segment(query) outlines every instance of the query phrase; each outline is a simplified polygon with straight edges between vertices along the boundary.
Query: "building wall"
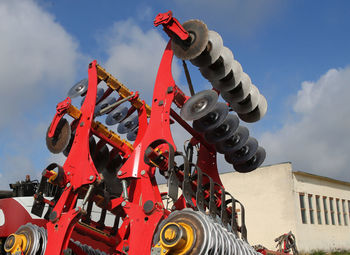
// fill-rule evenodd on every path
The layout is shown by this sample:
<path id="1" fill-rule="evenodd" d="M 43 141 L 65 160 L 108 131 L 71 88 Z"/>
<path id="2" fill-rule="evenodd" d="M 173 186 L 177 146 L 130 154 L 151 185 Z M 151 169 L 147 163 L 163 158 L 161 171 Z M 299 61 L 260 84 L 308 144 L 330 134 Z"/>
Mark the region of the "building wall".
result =
<path id="1" fill-rule="evenodd" d="M 339 249 L 350 249 L 350 230 L 349 213 L 350 189 L 350 185 L 344 185 L 331 181 L 324 180 L 314 177 L 301 174 L 295 173 L 293 177 L 294 183 L 294 189 L 295 207 L 297 211 L 296 218 L 297 227 L 296 234 L 299 248 L 306 251 L 320 249 L 326 250 Z M 306 217 L 306 223 L 302 223 L 299 194 L 304 194 Z M 319 224 L 317 216 L 316 196 L 319 196 L 320 202 L 320 208 L 321 224 Z M 334 226 L 332 223 L 330 209 L 329 198 L 333 198 Z M 328 224 L 325 224 L 325 213 L 323 202 L 323 197 L 325 197 L 327 206 L 328 216 Z M 340 226 L 338 220 L 338 215 L 336 203 L 337 199 L 339 199 L 340 211 Z M 344 221 L 344 217 L 342 203 L 343 199 L 345 203 L 346 221 Z M 314 221 L 313 225 L 311 222 L 310 209 L 314 209 L 312 211 Z M 311 208 L 310 208 L 308 198 L 311 198 Z"/>
<path id="2" fill-rule="evenodd" d="M 261 244 L 269 249 L 276 250 L 274 239 L 279 236 L 290 231 L 296 232 L 295 215 L 295 207 L 290 205 L 294 195 L 292 191 L 293 182 L 291 167 L 291 163 L 286 163 L 270 166 L 262 167 L 250 173 L 243 174 L 237 172 L 222 174 L 221 176 L 225 189 L 229 191 L 236 199 L 240 200 L 245 207 L 246 215 L 246 223 L 248 231 L 248 240 L 252 245 Z"/>

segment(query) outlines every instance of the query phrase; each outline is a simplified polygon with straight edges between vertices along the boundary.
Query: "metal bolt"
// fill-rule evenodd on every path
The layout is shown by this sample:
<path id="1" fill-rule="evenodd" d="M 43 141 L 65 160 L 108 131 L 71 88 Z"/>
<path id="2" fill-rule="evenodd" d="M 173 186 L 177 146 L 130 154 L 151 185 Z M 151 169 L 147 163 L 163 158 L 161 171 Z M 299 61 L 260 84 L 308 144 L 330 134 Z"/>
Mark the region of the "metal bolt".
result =
<path id="1" fill-rule="evenodd" d="M 82 128 L 84 126 L 84 122 L 81 122 L 80 125 Z"/>
<path id="2" fill-rule="evenodd" d="M 92 174 L 89 178 L 89 179 L 91 182 L 94 178 Z"/>
<path id="3" fill-rule="evenodd" d="M 121 204 L 122 208 L 123 207 L 127 204 L 126 203 L 124 200 Z"/>
<path id="4" fill-rule="evenodd" d="M 70 183 L 67 183 L 66 187 L 68 188 L 72 185 Z"/>
<path id="5" fill-rule="evenodd" d="M 67 172 L 67 175 L 70 175 L 70 172 Z"/>
<path id="6" fill-rule="evenodd" d="M 141 175 L 143 175 L 147 172 L 144 170 L 143 170 L 141 171 Z"/>
<path id="7" fill-rule="evenodd" d="M 117 176 L 121 176 L 123 174 L 121 170 L 119 170 L 117 174 L 119 175 Z"/>

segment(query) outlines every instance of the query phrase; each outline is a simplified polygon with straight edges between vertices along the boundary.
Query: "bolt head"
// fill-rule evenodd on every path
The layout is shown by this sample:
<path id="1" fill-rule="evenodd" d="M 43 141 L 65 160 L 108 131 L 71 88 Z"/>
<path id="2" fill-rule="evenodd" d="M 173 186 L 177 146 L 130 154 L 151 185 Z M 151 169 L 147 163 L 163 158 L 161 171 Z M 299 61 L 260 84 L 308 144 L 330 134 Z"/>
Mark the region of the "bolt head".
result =
<path id="1" fill-rule="evenodd" d="M 124 207 L 126 204 L 126 202 L 124 201 L 120 204 Z"/>
<path id="2" fill-rule="evenodd" d="M 122 171 L 120 169 L 117 174 L 119 175 L 117 176 L 121 176 L 122 175 Z"/>
<path id="3" fill-rule="evenodd" d="M 95 178 L 91 175 L 90 177 L 89 177 L 90 182 L 91 181 Z"/>
<path id="4" fill-rule="evenodd" d="M 66 187 L 68 188 L 72 185 L 70 183 L 67 183 Z"/>
<path id="5" fill-rule="evenodd" d="M 146 171 L 144 170 L 142 170 L 141 173 L 141 175 L 145 175 Z"/>

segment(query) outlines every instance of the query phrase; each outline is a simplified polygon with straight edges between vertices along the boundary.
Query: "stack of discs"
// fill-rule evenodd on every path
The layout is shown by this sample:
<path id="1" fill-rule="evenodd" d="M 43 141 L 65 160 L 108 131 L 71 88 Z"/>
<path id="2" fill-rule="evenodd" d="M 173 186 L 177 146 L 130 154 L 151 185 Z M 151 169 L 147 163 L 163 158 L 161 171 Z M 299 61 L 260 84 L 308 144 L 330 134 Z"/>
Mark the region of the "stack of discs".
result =
<path id="1" fill-rule="evenodd" d="M 172 48 L 176 56 L 184 60 L 189 60 L 194 65 L 198 67 L 203 77 L 210 81 L 210 82 L 215 89 L 219 90 L 224 100 L 227 101 L 232 109 L 237 112 L 240 119 L 246 122 L 255 122 L 261 119 L 265 114 L 267 110 L 267 103 L 265 97 L 259 93 L 259 90 L 252 83 L 248 75 L 244 72 L 239 62 L 235 60 L 232 51 L 223 45 L 223 41 L 220 35 L 216 32 L 208 29 L 204 23 L 198 20 L 189 20 L 183 24 L 184 29 L 188 32 L 191 39 L 190 45 L 184 45 L 181 40 L 175 39 L 172 40 Z"/>

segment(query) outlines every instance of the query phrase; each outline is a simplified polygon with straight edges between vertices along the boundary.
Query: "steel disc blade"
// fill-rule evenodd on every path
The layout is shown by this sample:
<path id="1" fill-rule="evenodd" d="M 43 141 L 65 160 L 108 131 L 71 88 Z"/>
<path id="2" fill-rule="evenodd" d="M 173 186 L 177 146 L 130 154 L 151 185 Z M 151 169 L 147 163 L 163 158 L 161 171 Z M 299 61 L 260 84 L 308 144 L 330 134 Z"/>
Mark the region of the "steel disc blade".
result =
<path id="1" fill-rule="evenodd" d="M 130 116 L 124 120 L 119 124 L 117 129 L 118 133 L 123 134 L 129 133 L 130 132 L 138 126 L 138 115 L 133 115 L 131 116 Z"/>
<path id="2" fill-rule="evenodd" d="M 63 149 L 63 153 L 67 158 L 70 151 L 73 144 L 73 143 L 75 136 L 75 132 L 74 130 L 71 134 L 71 136 L 68 144 L 64 150 Z"/>
<path id="3" fill-rule="evenodd" d="M 127 134 L 127 139 L 130 141 L 135 141 L 137 136 L 138 130 L 138 128 L 135 128 L 135 129 Z"/>
<path id="4" fill-rule="evenodd" d="M 90 136 L 89 139 L 89 145 L 90 155 L 91 155 L 93 156 L 96 150 L 96 142 L 93 136 Z"/>
<path id="5" fill-rule="evenodd" d="M 237 150 L 243 146 L 245 144 L 249 137 L 249 131 L 246 127 L 240 126 L 239 126 L 233 135 L 223 141 L 220 142 L 215 145 L 217 152 L 225 154 L 226 153 L 231 152 Z"/>
<path id="6" fill-rule="evenodd" d="M 223 47 L 222 53 L 217 61 L 211 65 L 206 67 L 202 67 L 201 66 L 200 71 L 203 76 L 204 77 L 210 81 L 217 80 L 219 80 L 227 76 L 232 69 L 234 57 L 232 51 L 226 47 Z"/>
<path id="7" fill-rule="evenodd" d="M 108 163 L 106 167 L 106 170 L 110 172 L 111 173 L 116 173 L 122 165 L 123 163 L 123 158 L 118 154 L 116 154 Z"/>
<path id="8" fill-rule="evenodd" d="M 243 163 L 237 164 L 233 164 L 234 169 L 238 172 L 243 173 L 251 172 L 252 171 L 259 167 L 264 161 L 266 157 L 266 152 L 263 148 L 259 146 L 256 153 L 252 158 L 247 161 Z"/>
<path id="9" fill-rule="evenodd" d="M 67 93 L 68 97 L 73 98 L 80 96 L 82 96 L 87 92 L 88 86 L 88 79 L 83 79 L 75 84 Z"/>
<path id="10" fill-rule="evenodd" d="M 96 114 L 101 110 L 113 104 L 117 101 L 115 97 L 108 97 L 106 98 L 97 105 L 96 104 L 95 110 L 95 114 Z"/>
<path id="11" fill-rule="evenodd" d="M 107 125 L 111 126 L 121 122 L 126 116 L 128 112 L 128 109 L 129 108 L 120 106 L 121 107 L 118 107 L 108 114 L 108 115 L 105 121 Z"/>
<path id="12" fill-rule="evenodd" d="M 239 84 L 233 89 L 229 91 L 222 91 L 221 95 L 224 100 L 231 104 L 232 103 L 239 102 L 245 99 L 248 95 L 251 90 L 251 82 L 250 78 L 247 74 L 243 72 L 241 76 L 241 80 Z"/>
<path id="13" fill-rule="evenodd" d="M 235 151 L 230 152 L 225 154 L 225 159 L 228 163 L 235 164 L 239 164 L 244 162 L 248 160 L 254 156 L 257 151 L 258 147 L 258 143 L 256 139 L 252 137 L 249 137 L 246 143 L 239 149 Z"/>
<path id="14" fill-rule="evenodd" d="M 244 114 L 238 114 L 239 118 L 244 121 L 250 123 L 255 122 L 261 119 L 266 114 L 267 110 L 267 103 L 266 98 L 262 95 L 260 93 L 259 102 L 256 108 L 252 111 L 248 113 Z"/>
<path id="15" fill-rule="evenodd" d="M 214 63 L 220 56 L 222 52 L 223 48 L 223 41 L 221 37 L 217 32 L 210 30 L 208 36 L 208 44 L 204 51 L 197 57 L 191 60 L 190 60 L 192 64 L 199 67 L 203 67 L 208 66 Z"/>
<path id="16" fill-rule="evenodd" d="M 227 116 L 229 111 L 229 107 L 224 103 L 220 102 L 218 102 L 213 108 L 210 112 L 201 118 L 193 122 L 193 128 L 198 132 L 205 132 L 214 129 L 223 123 Z"/>
<path id="17" fill-rule="evenodd" d="M 226 139 L 232 135 L 237 129 L 239 125 L 239 120 L 237 116 L 232 114 L 229 114 L 222 124 L 217 127 L 214 129 L 209 131 L 204 134 L 206 140 L 210 143 L 217 143 L 222 141 Z"/>
<path id="18" fill-rule="evenodd" d="M 235 60 L 233 62 L 232 68 L 228 75 L 227 75 L 223 78 L 219 80 L 217 80 L 211 81 L 212 86 L 222 92 L 223 91 L 228 91 L 233 89 L 236 87 L 237 87 L 241 80 L 241 78 L 243 71 L 241 66 L 239 62 Z"/>
<path id="19" fill-rule="evenodd" d="M 183 23 L 183 27 L 189 34 L 191 38 L 190 44 L 188 45 L 176 37 L 172 37 L 171 47 L 174 52 L 175 56 L 183 60 L 188 60 L 193 59 L 200 55 L 205 49 L 208 43 L 208 29 L 205 23 L 201 21 L 197 20 L 190 20 Z"/>
<path id="20" fill-rule="evenodd" d="M 183 119 L 188 121 L 195 120 L 199 119 L 204 116 L 211 111 L 216 104 L 218 99 L 218 93 L 212 90 L 205 90 L 196 94 L 186 101 L 186 102 L 181 109 L 180 114 Z"/>
<path id="21" fill-rule="evenodd" d="M 69 143 L 71 136 L 71 128 L 68 122 L 65 118 L 62 118 L 59 122 L 52 138 L 48 137 L 49 127 L 46 134 L 46 144 L 49 151 L 55 154 L 57 154 L 61 152 L 66 148 Z"/>
<path id="22" fill-rule="evenodd" d="M 243 114 L 246 113 L 253 111 L 257 106 L 259 101 L 260 95 L 259 91 L 255 85 L 251 85 L 251 90 L 247 97 L 243 101 L 236 103 L 231 103 L 230 106 L 235 112 Z"/>
<path id="23" fill-rule="evenodd" d="M 95 167 L 98 172 L 102 172 L 105 167 L 107 166 L 109 159 L 109 151 L 107 145 L 103 145 L 100 149 L 101 150 L 96 151 L 94 155 L 93 160 Z"/>
<path id="24" fill-rule="evenodd" d="M 96 98 L 96 102 L 97 102 L 101 99 L 104 94 L 104 89 L 102 88 L 98 88 L 97 91 Z M 85 97 L 84 97 L 81 102 L 81 106 L 82 106 L 85 100 Z"/>

